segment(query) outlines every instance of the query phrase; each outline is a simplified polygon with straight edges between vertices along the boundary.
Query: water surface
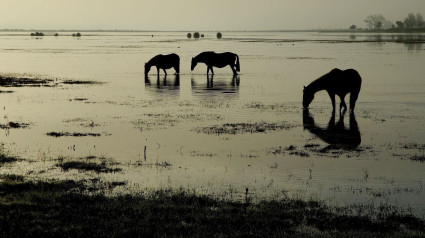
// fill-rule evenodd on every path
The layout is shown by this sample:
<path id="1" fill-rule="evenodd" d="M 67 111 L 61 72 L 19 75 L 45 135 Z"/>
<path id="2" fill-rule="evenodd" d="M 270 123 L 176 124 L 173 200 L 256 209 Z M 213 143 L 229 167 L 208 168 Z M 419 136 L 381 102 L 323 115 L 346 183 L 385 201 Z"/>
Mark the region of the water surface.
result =
<path id="1" fill-rule="evenodd" d="M 425 175 L 425 163 L 411 159 L 425 156 L 425 91 L 424 70 L 425 52 L 423 34 L 407 35 L 375 34 L 259 32 L 224 32 L 221 40 L 215 39 L 215 32 L 206 32 L 203 39 L 186 39 L 186 32 L 85 32 L 81 38 L 71 37 L 72 33 L 62 32 L 58 36 L 31 37 L 29 32 L 0 32 L 0 74 L 21 77 L 54 79 L 53 87 L 2 87 L 1 91 L 14 91 L 0 94 L 1 124 L 12 122 L 29 123 L 29 127 L 2 129 L 0 135 L 3 150 L 25 159 L 18 163 L 2 167 L 0 172 L 22 174 L 38 179 L 67 178 L 85 179 L 94 177 L 106 180 L 127 182 L 126 191 L 161 188 L 181 188 L 228 198 L 243 199 L 247 187 L 253 199 L 286 197 L 322 200 L 334 205 L 364 204 L 391 205 L 406 209 L 421 217 L 425 215 L 424 191 Z M 318 92 L 307 116 L 301 106 L 303 86 L 334 68 L 358 70 L 363 80 L 354 118 L 337 113 L 333 119 L 329 96 L 324 92 Z M 189 60 L 197 54 L 209 50 L 219 52 L 232 51 L 240 56 L 241 74 L 233 78 L 230 68 L 216 69 L 213 77 L 206 77 L 206 65 L 199 64 L 191 73 Z M 106 175 L 74 171 L 63 172 L 57 165 L 57 158 L 78 159 L 88 156 L 106 157 L 123 171 Z M 157 54 L 173 53 L 181 55 L 181 75 L 175 76 L 172 68 L 167 76 L 155 74 L 155 70 L 145 79 L 143 72 L 144 63 Z M 349 146 L 329 141 L 329 127 L 334 123 L 340 127 L 340 138 L 354 136 L 361 143 Z M 100 136 L 47 136 L 48 132 L 92 133 Z M 65 80 L 95 81 L 103 84 L 61 84 Z M 353 134 L 352 130 L 353 121 L 357 125 Z"/>

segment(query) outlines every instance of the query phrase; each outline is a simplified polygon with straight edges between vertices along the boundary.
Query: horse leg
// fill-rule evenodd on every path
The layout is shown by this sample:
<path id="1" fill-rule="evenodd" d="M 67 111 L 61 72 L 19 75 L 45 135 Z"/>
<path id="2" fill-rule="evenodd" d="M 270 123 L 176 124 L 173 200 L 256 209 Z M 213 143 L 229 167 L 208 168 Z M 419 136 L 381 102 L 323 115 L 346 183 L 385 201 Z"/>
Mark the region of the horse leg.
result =
<path id="1" fill-rule="evenodd" d="M 234 69 L 234 65 L 229 64 L 229 65 L 232 70 L 234 75 L 237 75 L 237 71 Z"/>
<path id="2" fill-rule="evenodd" d="M 335 112 L 335 94 L 328 91 L 329 96 L 331 100 L 333 109 L 333 112 Z"/>
<path id="3" fill-rule="evenodd" d="M 159 67 L 155 67 L 157 68 L 157 75 L 159 76 L 160 75 L 160 71 Z"/>
<path id="4" fill-rule="evenodd" d="M 353 92 L 351 93 L 350 94 L 350 112 L 353 113 L 354 111 L 355 106 L 356 102 L 356 101 L 358 98 L 358 96 L 359 92 Z"/>
<path id="5" fill-rule="evenodd" d="M 163 69 L 164 74 L 167 75 L 167 73 L 165 69 Z"/>
<path id="6" fill-rule="evenodd" d="M 345 94 L 344 96 L 340 96 L 341 101 L 340 106 L 340 111 L 341 113 L 341 109 L 344 108 L 344 113 L 347 108 L 347 104 L 346 106 L 345 100 L 344 97 L 345 99 Z"/>
<path id="7" fill-rule="evenodd" d="M 214 75 L 213 66 L 209 67 L 211 68 L 211 72 L 213 76 Z"/>

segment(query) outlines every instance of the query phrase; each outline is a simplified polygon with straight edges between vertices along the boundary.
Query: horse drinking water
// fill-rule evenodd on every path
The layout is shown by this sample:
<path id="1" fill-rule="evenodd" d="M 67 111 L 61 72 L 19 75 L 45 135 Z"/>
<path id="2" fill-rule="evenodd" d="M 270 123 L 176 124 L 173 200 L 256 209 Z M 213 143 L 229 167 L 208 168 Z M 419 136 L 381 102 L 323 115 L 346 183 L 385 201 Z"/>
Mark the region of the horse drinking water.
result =
<path id="1" fill-rule="evenodd" d="M 341 70 L 336 68 L 311 83 L 307 86 L 304 86 L 303 97 L 303 107 L 307 108 L 314 98 L 314 94 L 319 91 L 323 90 L 327 91 L 332 101 L 333 111 L 335 111 L 335 95 L 339 96 L 341 101 L 340 106 L 340 113 L 342 108 L 347 109 L 347 106 L 344 99 L 346 94 L 350 93 L 350 112 L 354 112 L 355 104 L 357 100 L 360 90 L 362 81 L 361 77 L 357 71 L 353 69 Z"/>
<path id="2" fill-rule="evenodd" d="M 179 74 L 180 57 L 176 54 L 172 53 L 173 54 L 163 55 L 161 54 L 157 55 L 150 60 L 146 63 L 145 64 L 145 75 L 147 76 L 152 66 L 156 66 L 158 77 L 161 69 L 163 70 L 165 75 L 167 75 L 166 69 L 174 68 L 176 72 L 176 74 Z"/>
<path id="3" fill-rule="evenodd" d="M 208 52 L 203 52 L 192 58 L 191 65 L 191 70 L 193 71 L 196 66 L 199 62 L 203 63 L 207 65 L 207 74 L 208 76 L 210 69 L 213 76 L 214 74 L 213 67 L 215 67 L 222 68 L 228 65 L 229 65 L 232 70 L 234 75 L 238 75 L 237 74 L 240 70 L 239 58 L 237 54 L 229 52 L 222 53 Z"/>

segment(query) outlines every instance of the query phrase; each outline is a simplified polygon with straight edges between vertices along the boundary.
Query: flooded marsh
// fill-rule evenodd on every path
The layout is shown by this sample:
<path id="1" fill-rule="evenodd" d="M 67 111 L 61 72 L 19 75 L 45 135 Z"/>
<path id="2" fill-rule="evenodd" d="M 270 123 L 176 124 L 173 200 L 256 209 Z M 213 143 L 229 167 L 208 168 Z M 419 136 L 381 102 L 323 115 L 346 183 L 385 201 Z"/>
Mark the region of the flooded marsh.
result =
<path id="1" fill-rule="evenodd" d="M 130 193 L 154 189 L 187 189 L 201 195 L 213 195 L 243 202 L 248 188 L 251 202 L 281 198 L 295 198 L 320 201 L 336 206 L 371 205 L 378 209 L 380 205 L 394 206 L 421 218 L 425 217 L 425 175 L 424 171 L 425 127 L 424 34 L 362 34 L 298 32 L 228 32 L 219 41 L 213 32 L 198 40 L 187 38 L 184 32 L 122 33 L 88 33 L 79 38 L 46 36 L 36 39 L 25 32 L 17 33 L 0 32 L 0 92 L 0 107 L 0 149 L 8 155 L 4 159 L 20 157 L 11 163 L 0 160 L 0 175 L 12 174 L 34 180 L 74 178 L 78 180 L 98 179 L 109 184 L 119 181 L 119 186 L 111 186 L 111 194 Z M 355 68 L 363 78 L 362 86 L 353 118 L 348 112 L 332 114 L 332 105 L 326 92 L 318 92 L 307 113 L 302 107 L 302 87 L 334 68 Z M 230 68 L 215 69 L 215 76 L 206 76 L 206 67 L 200 63 L 194 71 L 190 70 L 190 59 L 205 50 L 220 52 L 232 51 L 240 56 L 241 74 L 234 77 Z M 180 75 L 174 75 L 174 69 L 168 70 L 168 75 L 156 75 L 155 70 L 145 77 L 143 66 L 151 57 L 160 54 L 177 53 L 180 57 Z M 91 156 L 97 158 L 92 161 L 85 159 Z M 60 163 L 57 158 L 68 158 Z M 98 158 L 109 158 L 106 162 Z"/>

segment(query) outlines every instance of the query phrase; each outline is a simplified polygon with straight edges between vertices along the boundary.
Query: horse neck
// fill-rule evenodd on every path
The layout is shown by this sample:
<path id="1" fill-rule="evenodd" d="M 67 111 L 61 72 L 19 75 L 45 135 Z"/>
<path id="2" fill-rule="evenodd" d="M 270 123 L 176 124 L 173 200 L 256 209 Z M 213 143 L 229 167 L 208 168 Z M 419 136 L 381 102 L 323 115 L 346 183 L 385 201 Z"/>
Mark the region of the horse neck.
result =
<path id="1" fill-rule="evenodd" d="M 205 63 L 207 59 L 211 57 L 211 53 L 214 53 L 212 52 L 204 52 L 194 57 L 195 62 L 203 62 Z"/>
<path id="2" fill-rule="evenodd" d="M 313 95 L 314 94 L 319 91 L 326 89 L 327 86 L 326 81 L 326 75 L 314 81 L 310 84 L 307 86 L 309 93 L 310 91 Z"/>
<path id="3" fill-rule="evenodd" d="M 154 65 L 156 65 L 156 59 L 153 58 L 146 63 L 149 68 L 153 66 Z"/>
<path id="4" fill-rule="evenodd" d="M 196 56 L 193 58 L 193 59 L 195 63 L 204 62 L 204 57 L 205 59 L 204 55 L 200 54 Z"/>

